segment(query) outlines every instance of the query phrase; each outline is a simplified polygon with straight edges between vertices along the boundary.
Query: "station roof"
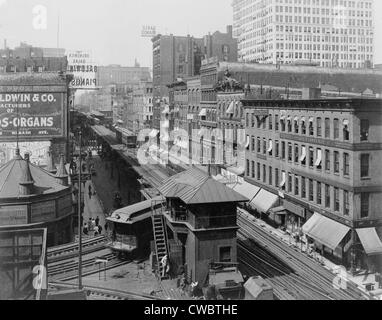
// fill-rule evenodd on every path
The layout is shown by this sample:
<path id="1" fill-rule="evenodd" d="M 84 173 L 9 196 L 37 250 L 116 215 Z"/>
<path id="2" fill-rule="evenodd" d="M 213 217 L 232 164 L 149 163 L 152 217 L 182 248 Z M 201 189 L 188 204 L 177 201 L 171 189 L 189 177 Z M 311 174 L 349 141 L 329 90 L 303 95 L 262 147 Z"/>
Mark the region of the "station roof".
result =
<path id="1" fill-rule="evenodd" d="M 29 196 L 49 194 L 68 189 L 68 187 L 61 185 L 57 180 L 56 176 L 41 168 L 25 160 L 20 156 L 16 156 L 16 157 L 0 167 L 0 198 L 17 198 L 25 196 L 20 191 L 20 184 L 33 184 L 33 192 Z"/>
<path id="2" fill-rule="evenodd" d="M 195 167 L 169 178 L 163 184 L 159 189 L 160 193 L 167 198 L 178 198 L 186 204 L 210 204 L 214 203 L 247 202 L 250 200 L 215 180 L 210 176 L 201 170 Z"/>

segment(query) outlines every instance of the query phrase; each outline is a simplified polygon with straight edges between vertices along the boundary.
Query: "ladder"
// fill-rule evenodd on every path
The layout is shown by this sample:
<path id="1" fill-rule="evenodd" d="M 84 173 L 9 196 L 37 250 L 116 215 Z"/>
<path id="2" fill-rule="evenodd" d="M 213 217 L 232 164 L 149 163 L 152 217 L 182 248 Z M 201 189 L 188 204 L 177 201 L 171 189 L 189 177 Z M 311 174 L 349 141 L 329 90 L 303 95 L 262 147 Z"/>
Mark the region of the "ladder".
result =
<path id="1" fill-rule="evenodd" d="M 168 275 L 163 276 L 163 266 L 161 262 L 166 255 L 169 260 L 169 253 L 167 231 L 166 226 L 164 220 L 163 212 L 164 208 L 162 202 L 159 206 L 154 200 L 152 203 L 152 217 L 154 240 L 156 253 L 157 267 L 158 276 L 160 280 L 168 279 Z"/>

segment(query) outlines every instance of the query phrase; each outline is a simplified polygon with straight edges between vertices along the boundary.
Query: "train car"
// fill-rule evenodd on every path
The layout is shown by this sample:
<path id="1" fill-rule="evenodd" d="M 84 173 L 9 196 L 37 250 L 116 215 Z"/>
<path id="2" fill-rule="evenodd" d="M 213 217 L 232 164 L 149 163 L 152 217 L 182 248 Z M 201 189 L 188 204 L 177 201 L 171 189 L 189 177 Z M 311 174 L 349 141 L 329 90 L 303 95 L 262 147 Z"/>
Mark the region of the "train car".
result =
<path id="1" fill-rule="evenodd" d="M 150 253 L 150 243 L 153 239 L 152 216 L 152 209 L 164 205 L 165 201 L 163 197 L 160 196 L 153 199 L 148 200 L 120 209 L 116 210 L 107 220 L 112 232 L 112 240 L 109 246 L 112 250 L 117 253 L 120 258 L 137 258 Z"/>

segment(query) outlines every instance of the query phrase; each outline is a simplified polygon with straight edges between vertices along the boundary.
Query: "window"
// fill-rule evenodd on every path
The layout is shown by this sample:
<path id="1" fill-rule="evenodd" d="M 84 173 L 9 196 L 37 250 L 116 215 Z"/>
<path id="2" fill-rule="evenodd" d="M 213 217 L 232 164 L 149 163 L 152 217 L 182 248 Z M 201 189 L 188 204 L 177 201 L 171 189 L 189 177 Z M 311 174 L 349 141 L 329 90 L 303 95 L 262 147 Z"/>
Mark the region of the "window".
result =
<path id="1" fill-rule="evenodd" d="M 265 138 L 263 138 L 263 154 L 266 155 L 267 151 L 267 142 Z"/>
<path id="2" fill-rule="evenodd" d="M 329 185 L 325 185 L 325 206 L 326 208 L 330 208 L 331 206 L 330 191 L 330 187 Z"/>
<path id="3" fill-rule="evenodd" d="M 299 194 L 299 177 L 297 176 L 295 176 L 295 188 L 294 193 L 297 197 Z"/>
<path id="4" fill-rule="evenodd" d="M 361 129 L 360 127 L 361 135 L 361 141 L 368 141 L 369 139 L 369 120 L 361 120 Z"/>
<path id="5" fill-rule="evenodd" d="M 278 186 L 279 184 L 279 170 L 277 167 L 275 170 L 275 185 Z"/>
<path id="6" fill-rule="evenodd" d="M 254 127 L 255 127 L 255 115 L 253 114 L 251 114 L 251 126 Z"/>
<path id="7" fill-rule="evenodd" d="M 322 169 L 322 151 L 321 149 L 317 149 L 317 155 L 315 163 L 315 165 L 319 171 L 320 170 Z"/>
<path id="8" fill-rule="evenodd" d="M 257 180 L 260 180 L 261 175 L 260 177 L 261 171 L 261 167 L 260 163 L 257 163 Z"/>
<path id="9" fill-rule="evenodd" d="M 321 182 L 317 182 L 317 204 L 321 205 L 322 203 L 322 186 Z"/>
<path id="10" fill-rule="evenodd" d="M 317 137 L 321 137 L 322 135 L 322 120 L 321 118 L 317 118 Z"/>
<path id="11" fill-rule="evenodd" d="M 344 153 L 343 155 L 344 169 L 344 174 L 345 176 L 349 176 L 350 174 L 350 155 L 348 153 Z"/>
<path id="12" fill-rule="evenodd" d="M 314 193 L 313 186 L 313 180 L 311 179 L 309 179 L 309 201 L 314 201 L 314 196 L 313 191 Z"/>
<path id="13" fill-rule="evenodd" d="M 290 161 L 291 163 L 293 156 L 293 154 L 292 143 L 288 143 L 288 161 Z"/>
<path id="14" fill-rule="evenodd" d="M 350 211 L 349 202 L 349 193 L 348 191 L 344 191 L 343 196 L 344 194 L 344 206 L 343 204 L 344 210 L 344 214 L 345 216 L 349 216 Z"/>
<path id="15" fill-rule="evenodd" d="M 281 159 L 285 160 L 286 154 L 286 144 L 283 140 L 281 143 L 281 150 L 282 148 L 281 153 Z"/>
<path id="16" fill-rule="evenodd" d="M 279 116 L 277 115 L 275 115 L 275 131 L 278 131 L 279 129 Z"/>
<path id="17" fill-rule="evenodd" d="M 340 210 L 340 205 L 339 194 L 339 190 L 338 188 L 334 188 L 334 197 L 335 203 L 334 210 L 337 212 L 341 211 Z"/>
<path id="18" fill-rule="evenodd" d="M 361 178 L 365 178 L 369 177 L 369 158 L 370 158 L 369 154 L 362 154 L 361 157 Z"/>
<path id="19" fill-rule="evenodd" d="M 296 143 L 294 146 L 294 152 L 295 150 L 294 155 L 294 162 L 298 164 L 299 162 L 299 147 Z"/>
<path id="20" fill-rule="evenodd" d="M 269 156 L 272 156 L 273 154 L 273 143 L 271 139 L 270 139 L 268 144 L 268 148 L 267 151 L 269 154 Z"/>
<path id="21" fill-rule="evenodd" d="M 330 138 L 330 120 L 329 118 L 325 118 L 325 138 Z"/>
<path id="22" fill-rule="evenodd" d="M 272 115 L 269 115 L 269 120 L 268 118 L 269 122 L 269 130 L 273 130 L 273 119 Z"/>
<path id="23" fill-rule="evenodd" d="M 281 129 L 282 132 L 285 132 L 285 119 L 280 119 Z"/>
<path id="24" fill-rule="evenodd" d="M 266 183 L 266 165 L 263 165 L 263 182 Z"/>
<path id="25" fill-rule="evenodd" d="M 257 116 L 256 119 L 257 117 L 257 128 L 260 129 L 261 127 L 261 122 L 260 117 Z"/>
<path id="26" fill-rule="evenodd" d="M 273 167 L 269 166 L 269 172 L 268 176 L 269 180 L 269 185 L 273 186 L 272 185 L 273 181 L 273 177 L 272 172 L 273 174 L 272 168 Z"/>
<path id="27" fill-rule="evenodd" d="M 259 137 L 257 137 L 257 153 L 260 153 L 261 151 L 261 141 Z"/>
<path id="28" fill-rule="evenodd" d="M 339 157 L 339 153 L 340 152 L 336 151 L 334 153 L 334 173 L 337 173 L 338 174 L 340 170 L 339 165 L 340 164 Z"/>
<path id="29" fill-rule="evenodd" d="M 302 195 L 301 193 L 302 198 L 306 198 L 306 179 L 305 177 L 301 177 L 301 191 Z"/>
<path id="30" fill-rule="evenodd" d="M 309 149 L 309 166 L 312 167 L 314 166 L 314 150 L 311 146 Z"/>
<path id="31" fill-rule="evenodd" d="M 289 133 L 292 132 L 292 124 L 290 116 L 287 120 L 287 128 Z"/>
<path id="32" fill-rule="evenodd" d="M 306 148 L 303 144 L 302 148 L 302 152 L 300 160 L 302 165 L 305 166 L 306 164 Z"/>
<path id="33" fill-rule="evenodd" d="M 282 171 L 282 181 L 281 181 L 279 186 L 284 192 L 285 190 L 286 179 L 286 175 L 285 171 Z"/>
<path id="34" fill-rule="evenodd" d="M 313 123 L 314 119 L 312 118 L 310 118 L 309 121 L 309 134 L 310 136 L 314 136 L 314 127 Z"/>
<path id="35" fill-rule="evenodd" d="M 255 152 L 255 137 L 252 136 L 252 143 L 251 148 L 252 152 Z"/>
<path id="36" fill-rule="evenodd" d="M 304 118 L 301 122 L 301 133 L 304 135 L 306 135 L 306 127 L 305 120 Z"/>
<path id="37" fill-rule="evenodd" d="M 367 218 L 369 215 L 369 193 L 361 193 L 361 218 Z"/>
<path id="38" fill-rule="evenodd" d="M 350 139 L 349 121 L 350 120 L 344 120 L 343 123 L 343 135 L 344 141 L 349 141 Z"/>
<path id="39" fill-rule="evenodd" d="M 220 261 L 218 262 L 227 263 L 231 262 L 231 247 L 220 247 L 219 252 L 219 257 Z"/>
<path id="40" fill-rule="evenodd" d="M 299 123 L 298 119 L 295 118 L 294 123 L 294 133 L 298 134 L 299 132 Z"/>
<path id="41" fill-rule="evenodd" d="M 292 176 L 289 172 L 288 175 L 288 192 L 292 193 L 290 192 L 292 192 Z"/>
<path id="42" fill-rule="evenodd" d="M 334 119 L 334 139 L 339 139 L 339 121 L 338 119 Z"/>
<path id="43" fill-rule="evenodd" d="M 247 158 L 246 163 L 246 167 L 247 171 L 246 169 L 247 173 L 246 175 L 249 176 L 250 174 L 250 162 Z"/>
<path id="44" fill-rule="evenodd" d="M 276 140 L 275 143 L 275 157 L 278 158 L 279 156 L 279 141 Z"/>
<path id="45" fill-rule="evenodd" d="M 330 171 L 331 169 L 330 156 L 330 152 L 329 150 L 325 150 L 325 169 L 326 171 Z"/>
<path id="46" fill-rule="evenodd" d="M 255 178 L 255 163 L 253 160 L 251 164 L 252 164 L 252 173 L 251 177 L 254 178 Z"/>

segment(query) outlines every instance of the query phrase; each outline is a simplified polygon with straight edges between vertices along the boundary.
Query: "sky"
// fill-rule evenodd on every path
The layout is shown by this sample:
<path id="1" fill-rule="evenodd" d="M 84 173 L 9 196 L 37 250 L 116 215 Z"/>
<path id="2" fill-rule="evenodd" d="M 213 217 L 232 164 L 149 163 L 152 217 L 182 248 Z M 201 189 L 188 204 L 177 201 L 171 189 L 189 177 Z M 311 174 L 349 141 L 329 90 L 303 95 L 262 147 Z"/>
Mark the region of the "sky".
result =
<path id="1" fill-rule="evenodd" d="M 142 66 L 152 66 L 152 46 L 150 38 L 141 38 L 142 25 L 149 25 L 156 26 L 158 32 L 164 34 L 185 35 L 189 34 L 198 37 L 218 30 L 224 32 L 227 26 L 233 22 L 232 0 L 0 0 L 0 47 L 3 47 L 4 39 L 7 39 L 8 46 L 12 48 L 22 41 L 35 46 L 48 47 L 57 47 L 57 38 L 59 38 L 59 46 L 68 50 L 79 50 L 90 51 L 98 65 L 117 64 L 132 66 L 136 58 Z M 382 18 L 377 15 L 375 32 L 376 48 L 376 63 L 382 63 Z M 375 0 L 375 12 L 382 12 L 382 0 Z M 41 18 L 46 7 L 46 22 Z"/>

